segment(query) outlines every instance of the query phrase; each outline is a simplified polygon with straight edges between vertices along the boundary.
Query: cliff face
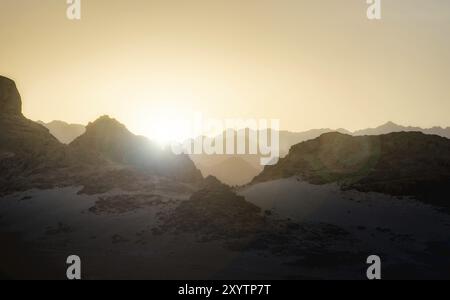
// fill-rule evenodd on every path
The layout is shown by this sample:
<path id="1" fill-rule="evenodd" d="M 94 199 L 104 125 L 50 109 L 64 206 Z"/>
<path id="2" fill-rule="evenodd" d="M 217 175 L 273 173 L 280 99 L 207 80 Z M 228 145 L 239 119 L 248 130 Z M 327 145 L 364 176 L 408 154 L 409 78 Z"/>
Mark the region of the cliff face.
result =
<path id="1" fill-rule="evenodd" d="M 23 115 L 21 111 L 22 107 L 22 104 L 20 95 L 15 84 L 12 80 L 5 77 L 0 76 L 0 115 L 19 116 Z"/>

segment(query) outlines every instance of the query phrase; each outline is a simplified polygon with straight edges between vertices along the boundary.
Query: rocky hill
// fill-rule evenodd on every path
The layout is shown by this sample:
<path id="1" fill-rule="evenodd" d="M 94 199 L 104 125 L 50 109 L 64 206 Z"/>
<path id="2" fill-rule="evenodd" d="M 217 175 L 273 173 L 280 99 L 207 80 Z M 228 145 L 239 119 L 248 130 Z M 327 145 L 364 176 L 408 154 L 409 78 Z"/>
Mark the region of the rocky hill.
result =
<path id="1" fill-rule="evenodd" d="M 442 137 L 415 132 L 402 132 L 376 136 L 365 136 L 355 137 L 338 133 L 331 133 L 325 134 L 316 139 L 304 142 L 292 147 L 288 155 L 275 166 L 267 166 L 261 174 L 254 179 L 253 183 L 268 181 L 296 176 L 305 181 L 316 184 L 321 184 L 337 182 L 344 188 L 378 192 L 394 195 L 415 196 L 427 202 L 447 205 L 446 200 L 450 190 L 450 140 Z"/>
<path id="2" fill-rule="evenodd" d="M 113 119 L 108 116 L 103 116 L 87 126 L 85 133 L 73 141 L 69 146 L 74 152 L 78 153 L 84 157 L 89 157 L 97 156 L 105 159 L 112 163 L 122 165 L 129 166 L 151 174 L 165 176 L 188 182 L 201 182 L 202 176 L 188 156 L 184 155 L 175 155 L 171 151 L 163 149 L 156 144 L 144 137 L 132 134 L 124 125 Z"/>

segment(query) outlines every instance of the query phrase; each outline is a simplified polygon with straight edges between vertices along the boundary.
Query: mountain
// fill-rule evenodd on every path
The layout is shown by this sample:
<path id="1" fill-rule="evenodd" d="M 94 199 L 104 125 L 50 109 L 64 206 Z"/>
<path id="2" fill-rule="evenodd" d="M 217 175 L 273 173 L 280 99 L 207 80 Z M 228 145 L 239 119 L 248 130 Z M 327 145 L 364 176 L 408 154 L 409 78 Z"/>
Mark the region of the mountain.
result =
<path id="1" fill-rule="evenodd" d="M 103 116 L 88 125 L 85 133 L 74 140 L 69 146 L 74 151 L 83 155 L 83 157 L 101 157 L 114 164 L 129 166 L 147 173 L 170 177 L 178 180 L 190 182 L 197 182 L 201 181 L 202 177 L 201 173 L 187 155 L 176 155 L 168 150 L 164 150 L 154 143 L 144 137 L 132 134 L 124 125 L 113 119 L 108 116 Z"/>
<path id="2" fill-rule="evenodd" d="M 49 123 L 45 123 L 41 121 L 36 121 L 41 125 L 49 129 L 51 134 L 58 139 L 61 143 L 68 144 L 81 135 L 85 132 L 85 126 L 78 124 L 69 124 L 65 122 L 61 121 L 53 121 Z"/>
<path id="3" fill-rule="evenodd" d="M 265 167 L 264 171 L 254 179 L 253 183 L 270 181 L 282 178 L 297 177 L 312 184 L 323 184 L 336 182 L 346 189 L 354 189 L 367 192 L 371 191 L 395 195 L 414 196 L 430 203 L 442 204 L 449 206 L 447 202 L 450 189 L 450 140 L 442 137 L 415 132 L 402 132 L 376 136 L 361 136 L 355 137 L 338 133 L 330 133 L 322 135 L 318 138 L 301 143 L 292 147 L 288 155 L 279 161 L 278 165 Z"/>
<path id="4" fill-rule="evenodd" d="M 392 122 L 387 122 L 387 123 L 375 128 L 371 128 L 360 130 L 353 132 L 353 135 L 357 136 L 368 135 L 378 135 L 391 133 L 396 132 L 421 132 L 425 134 L 438 135 L 443 137 L 450 138 L 450 127 L 445 128 L 439 127 L 435 127 L 424 129 L 425 128 L 398 125 Z"/>

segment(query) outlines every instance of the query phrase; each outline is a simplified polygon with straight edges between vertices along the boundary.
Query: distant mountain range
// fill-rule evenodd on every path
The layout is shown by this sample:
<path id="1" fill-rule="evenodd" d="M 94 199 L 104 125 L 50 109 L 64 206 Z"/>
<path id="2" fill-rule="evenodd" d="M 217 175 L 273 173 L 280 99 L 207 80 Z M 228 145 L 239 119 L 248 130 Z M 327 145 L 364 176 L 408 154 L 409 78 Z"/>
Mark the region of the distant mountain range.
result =
<path id="1" fill-rule="evenodd" d="M 282 156 L 286 155 L 291 146 L 303 141 L 316 138 L 324 133 L 335 132 L 357 136 L 368 135 L 378 135 L 396 132 L 421 132 L 426 134 L 442 136 L 450 139 L 450 127 L 443 128 L 438 126 L 430 128 L 425 128 L 399 125 L 392 122 L 388 122 L 380 126 L 373 128 L 368 128 L 355 131 L 352 132 L 342 128 L 338 129 L 332 129 L 328 128 L 320 129 L 313 129 L 301 132 L 280 131 L 280 146 Z M 36 122 L 46 127 L 50 130 L 50 133 L 63 143 L 68 144 L 85 132 L 85 126 L 80 124 L 70 124 L 63 121 L 53 121 L 49 123 L 45 123 L 41 121 Z"/>
<path id="2" fill-rule="evenodd" d="M 204 176 L 213 175 L 223 182 L 230 185 L 243 185 L 248 183 L 264 169 L 260 164 L 260 155 L 211 155 L 201 154 L 189 156 Z M 375 128 L 370 128 L 359 130 L 352 132 L 342 128 L 338 129 L 322 128 L 324 129 L 314 129 L 302 132 L 280 131 L 280 157 L 285 157 L 289 152 L 292 146 L 302 142 L 315 139 L 324 134 L 334 132 L 356 136 L 370 136 L 387 134 L 397 132 L 420 132 L 430 135 L 436 135 L 450 139 L 450 127 L 445 128 L 439 127 L 425 128 L 398 125 L 392 122 L 388 122 Z M 86 129 L 85 125 L 75 124 L 71 124 L 61 121 L 54 121 L 47 123 L 38 120 L 38 123 L 49 129 L 50 133 L 62 143 L 69 144 L 85 133 Z M 101 123 L 105 122 L 114 127 L 118 125 L 103 118 L 96 123 Z M 12 103 L 7 111 L 17 111 L 19 108 Z M 249 139 L 250 131 L 248 128 L 245 133 L 247 144 Z M 135 139 L 143 140 L 145 138 L 140 137 Z M 127 131 L 127 135 L 132 136 L 131 133 Z M 87 140 L 85 135 L 81 140 Z M 80 144 L 79 140 L 74 144 Z M 223 143 L 227 143 L 226 138 Z M 90 132 L 88 136 L 93 135 Z"/>
<path id="3" fill-rule="evenodd" d="M 55 137 L 61 142 L 65 144 L 68 144 L 84 133 L 86 129 L 84 125 L 76 124 L 71 124 L 61 121 L 53 121 L 49 123 L 45 123 L 41 121 L 37 121 L 37 123 L 42 125 L 49 129 L 51 134 Z"/>
<path id="4" fill-rule="evenodd" d="M 387 123 L 378 127 L 374 128 L 370 128 L 353 132 L 352 135 L 358 136 L 365 135 L 378 135 L 391 133 L 396 132 L 421 132 L 425 134 L 442 136 L 443 137 L 450 138 L 450 127 L 445 128 L 439 127 L 435 127 L 424 129 L 425 128 L 398 125 L 392 122 L 387 122 Z"/>

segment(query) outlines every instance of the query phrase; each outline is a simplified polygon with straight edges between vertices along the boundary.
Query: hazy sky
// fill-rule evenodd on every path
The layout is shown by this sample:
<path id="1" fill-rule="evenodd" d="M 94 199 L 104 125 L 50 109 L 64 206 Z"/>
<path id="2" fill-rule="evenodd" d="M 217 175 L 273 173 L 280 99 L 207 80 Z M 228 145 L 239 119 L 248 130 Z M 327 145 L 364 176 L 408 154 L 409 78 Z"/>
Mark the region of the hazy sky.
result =
<path id="1" fill-rule="evenodd" d="M 0 74 L 15 79 L 22 94 L 25 115 L 31 119 L 48 121 L 56 119 L 85 124 L 106 113 L 123 122 L 133 131 L 151 136 L 148 122 L 157 117 L 175 117 L 190 111 L 204 112 L 205 117 L 224 118 L 279 118 L 283 129 L 296 131 L 323 127 L 355 129 L 379 125 L 389 120 L 403 124 L 429 127 L 435 125 L 450 126 L 450 0 L 383 0 L 383 17 L 381 21 L 369 21 L 366 17 L 367 0 L 203 0 L 160 0 L 82 0 L 82 21 L 66 20 L 66 0 L 0 0 Z"/>

